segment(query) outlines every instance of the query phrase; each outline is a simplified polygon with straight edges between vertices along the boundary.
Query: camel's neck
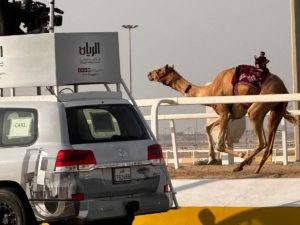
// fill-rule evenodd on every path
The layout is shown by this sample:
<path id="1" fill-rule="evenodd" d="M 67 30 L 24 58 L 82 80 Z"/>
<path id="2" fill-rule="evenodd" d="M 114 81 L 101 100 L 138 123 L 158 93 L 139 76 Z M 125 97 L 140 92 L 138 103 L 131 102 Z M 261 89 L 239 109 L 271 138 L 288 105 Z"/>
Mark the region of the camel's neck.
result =
<path id="1" fill-rule="evenodd" d="M 210 94 L 210 88 L 209 86 L 205 86 L 201 87 L 202 86 L 197 86 L 191 83 L 181 76 L 182 75 L 176 74 L 177 75 L 173 77 L 173 82 L 170 82 L 169 86 L 182 94 L 187 97 L 194 97 L 209 96 Z"/>
<path id="2" fill-rule="evenodd" d="M 189 92 L 184 95 L 187 97 L 196 97 L 211 96 L 211 90 L 210 86 L 200 86 L 192 85 L 192 86 Z"/>
<path id="3" fill-rule="evenodd" d="M 180 76 L 169 85 L 172 88 L 184 95 L 189 92 L 191 91 L 191 86 L 190 82 L 189 82 L 185 79 Z"/>

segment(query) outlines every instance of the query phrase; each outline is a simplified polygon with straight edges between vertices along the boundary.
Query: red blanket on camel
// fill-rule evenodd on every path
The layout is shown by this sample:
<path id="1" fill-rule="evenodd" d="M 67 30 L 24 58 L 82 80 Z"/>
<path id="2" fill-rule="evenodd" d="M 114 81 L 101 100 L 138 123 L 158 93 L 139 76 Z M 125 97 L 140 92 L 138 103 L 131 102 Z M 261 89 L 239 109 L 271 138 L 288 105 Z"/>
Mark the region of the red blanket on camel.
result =
<path id="1" fill-rule="evenodd" d="M 253 88 L 260 90 L 262 84 L 271 78 L 271 73 L 267 72 L 264 71 L 256 67 L 249 65 L 240 65 L 236 67 L 236 71 L 232 79 L 233 90 L 233 94 L 236 94 L 236 86 L 239 84 L 248 85 L 252 87 Z"/>

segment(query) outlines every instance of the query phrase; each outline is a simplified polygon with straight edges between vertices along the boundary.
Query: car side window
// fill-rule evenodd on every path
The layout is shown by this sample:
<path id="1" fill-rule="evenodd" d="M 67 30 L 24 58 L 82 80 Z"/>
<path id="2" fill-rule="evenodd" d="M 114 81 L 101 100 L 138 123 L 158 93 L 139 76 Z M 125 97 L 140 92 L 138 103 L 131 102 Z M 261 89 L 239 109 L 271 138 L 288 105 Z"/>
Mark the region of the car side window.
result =
<path id="1" fill-rule="evenodd" d="M 1 138 L 1 146 L 26 146 L 32 144 L 36 140 L 37 136 L 37 123 L 36 125 L 37 119 L 37 114 L 35 110 L 29 109 L 1 109 L 1 123 L 2 127 Z"/>

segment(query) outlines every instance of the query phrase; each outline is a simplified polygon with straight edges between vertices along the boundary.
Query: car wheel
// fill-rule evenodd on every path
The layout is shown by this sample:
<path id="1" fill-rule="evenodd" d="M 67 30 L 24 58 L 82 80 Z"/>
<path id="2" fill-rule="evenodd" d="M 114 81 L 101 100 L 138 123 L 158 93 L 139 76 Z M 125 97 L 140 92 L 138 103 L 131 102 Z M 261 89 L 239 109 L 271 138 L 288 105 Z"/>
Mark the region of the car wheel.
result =
<path id="1" fill-rule="evenodd" d="M 28 225 L 26 211 L 23 204 L 14 189 L 9 189 L 4 188 L 6 189 L 0 189 L 0 224 L 5 225 Z"/>

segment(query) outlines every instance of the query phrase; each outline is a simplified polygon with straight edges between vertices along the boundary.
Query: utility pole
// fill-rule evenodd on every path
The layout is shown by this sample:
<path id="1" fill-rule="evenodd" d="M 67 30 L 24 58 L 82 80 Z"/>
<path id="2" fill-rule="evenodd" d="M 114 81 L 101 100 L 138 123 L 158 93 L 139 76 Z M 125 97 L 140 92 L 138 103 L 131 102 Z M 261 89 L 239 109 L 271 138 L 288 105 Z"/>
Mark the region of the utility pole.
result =
<path id="1" fill-rule="evenodd" d="M 293 93 L 300 93 L 300 17 L 299 13 L 300 9 L 300 1 L 298 0 L 290 0 L 291 23 L 292 53 L 292 73 L 293 89 Z M 295 150 L 296 160 L 298 162 L 300 162 L 300 125 L 299 127 L 300 122 L 299 121 L 300 117 L 298 115 L 298 124 L 295 126 L 294 131 Z M 294 109 L 296 110 L 300 110 L 300 103 L 298 102 L 294 102 Z"/>
<path id="2" fill-rule="evenodd" d="M 123 25 L 122 27 L 126 29 L 128 29 L 129 33 L 129 58 L 130 74 L 130 83 L 129 90 L 130 88 L 130 93 L 132 96 L 132 66 L 131 51 L 131 30 L 138 27 L 138 25 Z"/>

